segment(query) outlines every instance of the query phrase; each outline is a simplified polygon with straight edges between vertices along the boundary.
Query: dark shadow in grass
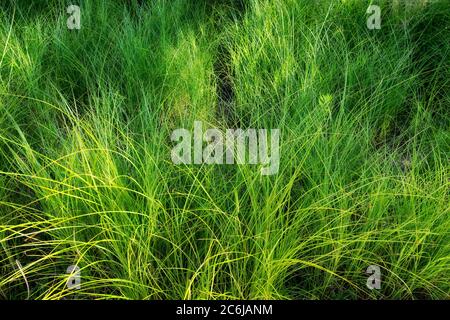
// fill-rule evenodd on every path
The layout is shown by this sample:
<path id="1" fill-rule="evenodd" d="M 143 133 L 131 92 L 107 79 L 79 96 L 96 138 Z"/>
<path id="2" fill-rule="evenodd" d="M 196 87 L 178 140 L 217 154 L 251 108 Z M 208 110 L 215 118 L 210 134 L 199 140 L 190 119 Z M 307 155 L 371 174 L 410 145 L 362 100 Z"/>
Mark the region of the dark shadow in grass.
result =
<path id="1" fill-rule="evenodd" d="M 450 3 L 446 1 L 429 3 L 420 16 L 412 31 L 412 39 L 415 45 L 413 55 L 413 66 L 420 70 L 420 94 L 434 107 L 431 111 L 435 122 L 444 125 L 448 116 L 448 109 L 443 101 L 450 90 L 450 47 L 449 43 L 450 35 Z"/>
<path id="2" fill-rule="evenodd" d="M 234 74 L 233 66 L 231 61 L 230 42 L 225 44 L 222 40 L 217 49 L 217 56 L 214 65 L 214 73 L 216 77 L 217 107 L 217 116 L 219 119 L 223 119 L 227 127 L 240 127 L 241 123 L 236 114 L 235 107 L 235 91 L 233 82 Z M 213 4 L 225 6 L 227 12 L 226 19 L 241 20 L 245 13 L 246 9 L 246 5 L 244 1 L 240 0 L 219 0 L 211 2 Z M 222 21 L 222 23 L 226 23 L 226 21 Z"/>

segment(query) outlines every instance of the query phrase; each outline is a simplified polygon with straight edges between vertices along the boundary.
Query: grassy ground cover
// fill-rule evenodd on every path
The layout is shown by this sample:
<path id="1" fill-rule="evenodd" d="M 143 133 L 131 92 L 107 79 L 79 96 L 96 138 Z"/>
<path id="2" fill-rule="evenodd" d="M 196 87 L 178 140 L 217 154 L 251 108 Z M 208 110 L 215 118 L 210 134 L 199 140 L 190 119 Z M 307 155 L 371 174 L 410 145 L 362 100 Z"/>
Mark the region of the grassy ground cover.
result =
<path id="1" fill-rule="evenodd" d="M 220 0 L 77 1 L 81 8 L 81 30 L 69 30 L 66 25 L 68 2 L 56 0 L 40 1 L 0 1 L 0 299 L 102 299 L 109 298 L 132 299 L 433 299 L 450 297 L 449 171 L 450 137 L 450 1 L 413 1 L 409 6 L 403 1 Z M 192 128 L 195 120 L 216 128 L 280 128 L 280 172 L 264 177 L 254 165 L 173 165 L 170 156 L 170 133 L 177 128 Z M 368 290 L 365 270 L 369 265 L 380 265 L 382 275 L 381 290 Z M 382 11 L 381 30 L 369 30 L 366 25 L 368 5 L 378 4 Z M 81 290 L 68 290 L 66 268 L 72 264 L 81 267 Z"/>

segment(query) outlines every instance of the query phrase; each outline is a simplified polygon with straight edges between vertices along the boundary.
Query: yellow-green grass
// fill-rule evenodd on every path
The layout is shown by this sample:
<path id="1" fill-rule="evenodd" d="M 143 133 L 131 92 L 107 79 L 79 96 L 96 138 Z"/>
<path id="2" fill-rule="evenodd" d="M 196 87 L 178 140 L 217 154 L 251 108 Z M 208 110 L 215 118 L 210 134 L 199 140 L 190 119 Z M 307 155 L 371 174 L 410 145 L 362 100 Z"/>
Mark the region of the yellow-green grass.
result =
<path id="1" fill-rule="evenodd" d="M 79 31 L 66 28 L 66 1 L 33 2 L 18 0 L 0 3 L 0 299 L 396 299 L 449 299 L 450 286 L 449 147 L 450 67 L 450 1 L 427 1 L 403 10 L 402 1 L 369 1 L 251 0 L 247 1 L 149 0 L 140 5 L 132 1 L 80 1 L 83 25 Z M 172 129 L 193 127 L 195 119 L 219 128 L 279 128 L 281 132 L 280 171 L 274 176 L 261 176 L 257 167 L 250 165 L 173 165 L 170 157 Z M 216 65 L 225 66 L 232 84 L 233 102 L 226 106 L 228 115 L 218 112 L 221 82 Z M 381 30 L 368 30 L 366 24 L 368 5 L 377 3 L 382 9 Z M 368 290 L 366 270 L 369 265 L 380 265 L 382 275 L 381 290 Z M 81 267 L 81 290 L 68 290 L 66 268 L 72 264 Z"/>

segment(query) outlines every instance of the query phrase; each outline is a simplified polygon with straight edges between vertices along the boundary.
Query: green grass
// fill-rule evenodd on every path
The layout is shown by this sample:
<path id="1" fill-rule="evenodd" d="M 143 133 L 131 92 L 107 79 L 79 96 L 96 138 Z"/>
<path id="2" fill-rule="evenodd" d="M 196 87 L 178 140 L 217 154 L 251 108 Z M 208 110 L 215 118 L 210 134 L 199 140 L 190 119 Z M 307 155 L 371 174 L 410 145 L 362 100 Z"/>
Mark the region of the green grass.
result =
<path id="1" fill-rule="evenodd" d="M 132 1 L 80 1 L 82 30 L 66 29 L 66 7 L 70 2 L 55 0 L 39 1 L 14 0 L 0 3 L 0 299 L 416 299 L 449 299 L 450 291 L 449 155 L 450 151 L 450 4 L 448 0 L 421 1 L 405 10 L 401 1 L 228 0 L 148 0 L 141 6 Z M 279 174 L 263 177 L 255 165 L 174 165 L 170 159 L 170 133 L 177 128 L 192 128 L 195 119 L 217 128 L 281 128 L 281 158 Z M 368 30 L 366 9 L 370 3 L 381 5 L 382 30 Z M 234 100 L 225 105 L 226 113 L 219 111 L 221 72 L 228 76 Z M 369 265 L 380 265 L 382 273 L 381 290 L 368 290 L 365 271 Z M 82 287 L 75 291 L 66 289 L 68 265 L 81 267 Z"/>

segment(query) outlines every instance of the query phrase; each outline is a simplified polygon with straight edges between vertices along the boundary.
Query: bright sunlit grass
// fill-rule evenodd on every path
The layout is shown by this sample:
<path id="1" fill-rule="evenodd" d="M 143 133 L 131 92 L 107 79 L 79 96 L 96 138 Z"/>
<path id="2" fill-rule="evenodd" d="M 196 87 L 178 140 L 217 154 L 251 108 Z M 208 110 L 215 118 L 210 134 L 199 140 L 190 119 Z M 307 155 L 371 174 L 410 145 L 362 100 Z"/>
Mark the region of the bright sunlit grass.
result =
<path id="1" fill-rule="evenodd" d="M 381 299 L 450 298 L 450 219 L 449 215 L 450 93 L 450 1 L 420 1 L 405 10 L 401 1 L 369 1 L 251 0 L 247 1 L 149 0 L 140 5 L 133 1 L 79 1 L 82 15 L 80 31 L 67 29 L 66 1 L 33 2 L 20 0 L 0 4 L 0 299 Z M 192 126 L 195 120 L 220 128 L 280 128 L 280 169 L 277 175 L 261 176 L 258 167 L 247 165 L 174 165 L 170 159 L 172 129 Z M 366 29 L 367 8 L 372 2 L 382 8 L 382 29 Z M 366 269 L 369 265 L 381 266 L 381 290 L 368 290 Z M 68 290 L 66 269 L 73 264 L 81 268 L 81 289 Z"/>

